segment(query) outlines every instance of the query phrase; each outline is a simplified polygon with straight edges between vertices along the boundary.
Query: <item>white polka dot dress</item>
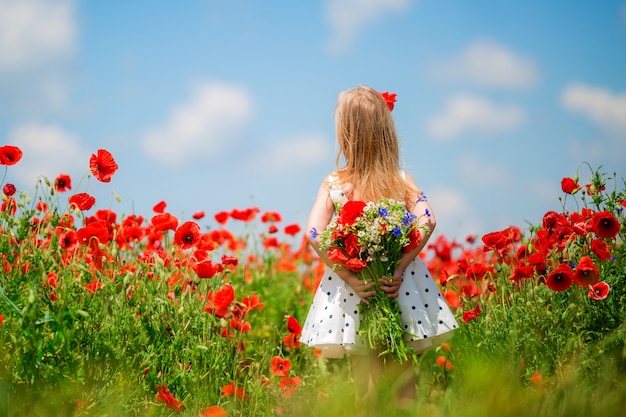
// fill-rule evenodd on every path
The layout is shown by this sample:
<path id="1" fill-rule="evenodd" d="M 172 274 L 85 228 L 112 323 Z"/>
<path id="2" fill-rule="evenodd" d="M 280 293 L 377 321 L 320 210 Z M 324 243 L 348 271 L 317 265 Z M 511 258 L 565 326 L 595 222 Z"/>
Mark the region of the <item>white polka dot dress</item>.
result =
<path id="1" fill-rule="evenodd" d="M 316 291 L 306 319 L 304 323 L 300 341 L 309 346 L 320 349 L 322 358 L 340 358 L 347 354 L 367 354 L 366 346 L 357 335 L 360 319 L 359 308 L 360 298 L 331 268 L 327 268 Z M 458 325 L 450 309 L 422 260 L 418 256 L 405 270 L 399 292 L 398 302 L 401 321 L 405 331 L 405 340 L 419 353 L 425 351 L 451 337 L 453 331 Z M 330 192 L 333 201 L 345 201 L 343 194 L 332 186 Z"/>
<path id="2" fill-rule="evenodd" d="M 359 308 L 360 299 L 348 285 L 331 269 L 327 268 L 318 288 L 304 324 L 300 341 L 308 345 L 321 350 L 322 357 L 331 358 L 340 358 L 347 354 L 363 354 L 367 352 L 365 344 L 359 340 L 357 333 L 360 321 Z M 449 307 L 420 257 L 416 258 L 404 272 L 398 300 L 401 321 L 406 333 L 405 338 L 409 345 L 419 353 L 427 350 L 450 338 L 458 325 Z"/>

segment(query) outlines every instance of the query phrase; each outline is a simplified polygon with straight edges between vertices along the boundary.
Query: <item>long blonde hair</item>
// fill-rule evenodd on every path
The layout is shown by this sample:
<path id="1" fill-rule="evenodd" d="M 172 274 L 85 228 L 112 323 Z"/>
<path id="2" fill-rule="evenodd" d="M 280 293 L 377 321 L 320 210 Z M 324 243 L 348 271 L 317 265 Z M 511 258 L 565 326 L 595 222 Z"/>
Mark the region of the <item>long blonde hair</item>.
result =
<path id="1" fill-rule="evenodd" d="M 379 92 L 367 86 L 358 86 L 340 93 L 335 110 L 336 132 L 339 148 L 336 160 L 337 174 L 340 183 L 345 185 L 350 183 L 352 190 L 357 190 L 360 199 L 366 201 L 376 201 L 381 198 L 387 197 L 410 203 L 418 192 L 407 185 L 400 170 L 400 158 L 399 143 L 391 113 Z M 345 166 L 339 167 L 342 155 L 345 160 Z"/>

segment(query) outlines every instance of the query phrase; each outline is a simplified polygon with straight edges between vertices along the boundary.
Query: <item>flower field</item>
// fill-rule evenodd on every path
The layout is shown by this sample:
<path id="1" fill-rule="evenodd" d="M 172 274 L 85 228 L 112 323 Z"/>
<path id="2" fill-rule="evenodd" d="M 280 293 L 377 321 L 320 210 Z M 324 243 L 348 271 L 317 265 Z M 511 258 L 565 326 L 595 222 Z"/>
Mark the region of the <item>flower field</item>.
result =
<path id="1" fill-rule="evenodd" d="M 365 408 L 354 398 L 349 359 L 325 360 L 297 341 L 322 267 L 304 240 L 305 231 L 297 224 L 284 224 L 281 214 L 256 208 L 231 209 L 209 215 L 199 211 L 186 220 L 168 212 L 166 201 L 156 202 L 148 218 L 138 214 L 123 215 L 100 207 L 87 190 L 72 189 L 72 178 L 64 174 L 40 181 L 33 196 L 11 185 L 11 167 L 23 157 L 20 149 L 7 145 L 0 147 L 0 165 L 4 165 L 0 230 L 0 416 L 351 416 L 355 415 L 504 416 L 621 416 L 626 408 L 626 205 L 625 183 L 615 175 L 609 176 L 589 168 L 588 182 L 577 177 L 562 179 L 561 205 L 545 215 L 541 224 L 524 230 L 515 226 L 458 242 L 439 236 L 430 242 L 423 256 L 461 324 L 453 340 L 420 356 L 415 366 L 420 400 L 409 410 L 396 410 L 393 403 L 394 381 L 381 383 L 375 410 Z M 111 153 L 100 149 L 86 164 L 86 175 L 105 183 L 113 178 L 118 167 Z"/>

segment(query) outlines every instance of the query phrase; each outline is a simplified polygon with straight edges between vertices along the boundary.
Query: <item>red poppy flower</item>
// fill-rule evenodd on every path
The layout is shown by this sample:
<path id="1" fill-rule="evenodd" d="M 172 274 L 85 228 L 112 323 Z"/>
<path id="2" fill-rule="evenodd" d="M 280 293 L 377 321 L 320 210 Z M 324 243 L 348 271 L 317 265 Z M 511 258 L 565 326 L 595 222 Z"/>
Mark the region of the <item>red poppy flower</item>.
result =
<path id="1" fill-rule="evenodd" d="M 396 100 L 396 98 L 397 94 L 393 93 L 386 92 L 382 92 L 380 93 L 386 104 L 389 110 L 389 111 L 393 111 Z"/>
<path id="2" fill-rule="evenodd" d="M 68 202 L 73 209 L 77 209 L 82 211 L 86 211 L 90 209 L 94 206 L 96 201 L 95 198 L 87 193 L 78 193 L 68 198 Z"/>
<path id="3" fill-rule="evenodd" d="M 103 223 L 99 222 L 92 222 L 86 226 L 77 230 L 76 235 L 77 240 L 84 245 L 97 244 L 98 242 L 103 244 L 109 242 L 110 238 L 110 234 L 108 229 Z"/>
<path id="4" fill-rule="evenodd" d="M 591 249 L 600 261 L 604 261 L 608 260 L 612 258 L 612 254 L 608 250 L 608 246 L 606 242 L 602 240 L 598 239 L 592 239 L 590 245 Z"/>
<path id="5" fill-rule="evenodd" d="M 504 252 L 515 239 L 515 230 L 512 226 L 505 229 L 498 231 L 485 234 L 482 238 L 482 240 L 488 250 L 493 250 L 500 254 Z"/>
<path id="6" fill-rule="evenodd" d="M 358 237 L 354 233 L 350 233 L 344 240 L 345 250 L 347 256 L 352 257 L 356 257 L 360 253 L 361 249 Z"/>
<path id="7" fill-rule="evenodd" d="M 192 218 L 196 220 L 199 220 L 205 217 L 205 212 L 203 211 L 197 211 L 192 214 Z"/>
<path id="8" fill-rule="evenodd" d="M 3 193 L 8 197 L 10 197 L 14 195 L 16 191 L 16 186 L 15 188 L 14 184 L 8 183 L 3 186 Z"/>
<path id="9" fill-rule="evenodd" d="M 489 273 L 494 273 L 493 266 L 483 262 L 476 262 L 469 265 L 465 271 L 465 274 L 467 278 L 475 280 L 482 280 Z"/>
<path id="10" fill-rule="evenodd" d="M 475 308 L 473 310 L 469 310 L 462 313 L 462 318 L 464 322 L 465 323 L 466 323 L 479 317 L 480 315 L 481 310 L 479 305 L 477 304 Z"/>
<path id="11" fill-rule="evenodd" d="M 178 226 L 178 219 L 170 213 L 161 213 L 163 214 L 158 214 L 152 217 L 151 222 L 155 229 L 157 231 L 176 230 Z"/>
<path id="12" fill-rule="evenodd" d="M 13 165 L 20 161 L 23 155 L 23 153 L 21 149 L 15 146 L 5 145 L 0 147 L 0 165 L 4 165 L 8 166 Z"/>
<path id="13" fill-rule="evenodd" d="M 113 157 L 109 151 L 103 149 L 99 149 L 96 154 L 92 154 L 90 161 L 90 169 L 93 174 L 99 181 L 107 183 L 111 181 L 111 176 L 118 170 L 118 166 Z"/>
<path id="14" fill-rule="evenodd" d="M 601 238 L 612 239 L 619 233 L 621 226 L 619 222 L 612 213 L 605 211 L 595 213 L 591 221 L 590 228 L 597 236 Z"/>
<path id="15" fill-rule="evenodd" d="M 548 287 L 549 288 L 554 291 L 559 292 L 567 290 L 573 283 L 574 279 L 574 275 L 570 266 L 562 263 L 558 268 L 550 273 L 546 278 L 545 282 Z"/>
<path id="16" fill-rule="evenodd" d="M 229 255 L 223 254 L 221 259 L 221 263 L 224 265 L 231 265 L 235 266 L 238 265 L 238 257 L 236 256 Z"/>
<path id="17" fill-rule="evenodd" d="M 258 208 L 254 207 L 252 208 L 247 208 L 243 210 L 235 209 L 233 209 L 230 213 L 230 215 L 233 219 L 242 221 L 247 222 L 253 220 L 256 215 L 260 210 Z"/>
<path id="18" fill-rule="evenodd" d="M 351 200 L 346 203 L 342 208 L 339 213 L 338 223 L 345 225 L 350 225 L 354 223 L 361 216 L 366 205 L 366 203 L 362 201 L 355 201 Z"/>
<path id="19" fill-rule="evenodd" d="M 288 360 L 279 356 L 274 356 L 271 360 L 271 371 L 273 375 L 280 376 L 287 376 L 291 367 L 291 361 Z"/>
<path id="20" fill-rule="evenodd" d="M 367 262 L 362 260 L 358 258 L 351 258 L 346 262 L 345 266 L 350 270 L 357 273 L 367 266 Z"/>
<path id="21" fill-rule="evenodd" d="M 71 190 L 72 186 L 71 182 L 71 178 L 69 175 L 65 174 L 61 174 L 55 179 L 54 183 L 54 187 L 57 192 L 64 192 L 68 190 Z"/>
<path id="22" fill-rule="evenodd" d="M 1 313 L 0 315 L 0 326 L 1 326 L 3 325 L 4 317 Z"/>
<path id="23" fill-rule="evenodd" d="M 571 178 L 567 177 L 561 180 L 561 187 L 563 192 L 569 194 L 573 194 L 580 189 L 581 189 L 581 186 L 575 181 Z"/>
<path id="24" fill-rule="evenodd" d="M 284 230 L 285 234 L 289 235 L 294 236 L 299 233 L 301 229 L 299 225 L 297 224 L 289 224 L 291 225 L 287 225 Z"/>
<path id="25" fill-rule="evenodd" d="M 47 281 L 48 285 L 52 288 L 56 288 L 58 283 L 58 274 L 54 272 L 49 272 L 47 275 Z"/>
<path id="26" fill-rule="evenodd" d="M 183 250 L 188 249 L 194 246 L 199 242 L 201 235 L 201 231 L 200 226 L 196 223 L 191 221 L 187 221 L 177 228 L 175 232 L 174 240 L 175 244 L 179 245 Z"/>
<path id="27" fill-rule="evenodd" d="M 220 224 L 223 225 L 227 222 L 231 214 L 225 211 L 221 211 L 223 212 L 219 212 L 214 215 L 215 220 Z"/>
<path id="28" fill-rule="evenodd" d="M 532 265 L 519 264 L 514 270 L 512 274 L 509 276 L 509 280 L 516 282 L 519 282 L 521 279 L 533 277 L 535 269 Z"/>
<path id="29" fill-rule="evenodd" d="M 283 397 L 289 397 L 296 393 L 297 389 L 301 382 L 301 378 L 297 376 L 293 378 L 286 377 L 282 378 L 279 384 L 279 386 L 282 392 Z"/>
<path id="30" fill-rule="evenodd" d="M 245 297 L 242 299 L 242 303 L 246 306 L 246 310 L 249 311 L 256 309 L 261 310 L 265 307 L 264 303 L 260 303 L 260 297 L 254 294 L 249 297 Z"/>
<path id="31" fill-rule="evenodd" d="M 412 251 L 414 249 L 418 247 L 421 241 L 421 234 L 418 229 L 415 228 L 410 231 L 408 236 L 409 238 L 409 243 L 405 246 L 402 249 L 402 253 L 408 253 Z"/>
<path id="32" fill-rule="evenodd" d="M 284 336 L 283 339 L 283 343 L 286 348 L 295 349 L 299 348 L 302 344 L 299 339 L 299 335 L 293 333 L 289 333 L 289 334 Z"/>
<path id="33" fill-rule="evenodd" d="M 86 290 L 91 293 L 96 293 L 97 291 L 98 290 L 103 287 L 104 284 L 94 278 L 94 280 L 86 284 L 85 287 Z"/>
<path id="34" fill-rule="evenodd" d="M 275 248 L 279 248 L 280 247 L 280 243 L 276 237 L 269 237 L 265 239 L 264 238 L 263 245 L 265 249 Z"/>
<path id="35" fill-rule="evenodd" d="M 330 260 L 339 264 L 344 265 L 346 264 L 349 258 L 346 255 L 342 250 L 335 248 L 333 248 L 328 251 L 327 255 Z"/>
<path id="36" fill-rule="evenodd" d="M 261 221 L 264 223 L 271 222 L 280 222 L 282 221 L 282 217 L 280 213 L 276 212 L 269 211 L 264 213 L 261 217 Z"/>
<path id="37" fill-rule="evenodd" d="M 271 224 L 268 229 L 268 233 L 271 234 L 277 233 L 279 229 L 278 228 L 275 224 Z"/>
<path id="38" fill-rule="evenodd" d="M 59 235 L 59 245 L 64 249 L 68 251 L 72 250 L 77 247 L 78 242 L 77 233 L 73 230 L 69 230 Z"/>
<path id="39" fill-rule="evenodd" d="M 247 332 L 251 330 L 251 324 L 241 319 L 236 318 L 232 318 L 229 322 L 230 327 L 233 329 L 243 333 Z"/>
<path id="40" fill-rule="evenodd" d="M 586 288 L 594 284 L 598 281 L 600 275 L 599 270 L 592 260 L 589 256 L 582 256 L 579 262 L 575 269 L 574 278 L 574 282 L 581 287 Z"/>
<path id="41" fill-rule="evenodd" d="M 163 383 L 160 388 L 157 384 L 156 387 L 157 392 L 156 397 L 156 401 L 165 403 L 167 407 L 175 411 L 180 412 L 184 411 L 180 406 L 185 404 L 183 402 L 179 401 L 174 397 L 166 386 Z"/>
<path id="42" fill-rule="evenodd" d="M 445 296 L 446 301 L 450 306 L 456 310 L 462 307 L 461 299 L 460 299 L 459 295 L 456 291 L 452 290 L 447 290 L 449 291 L 445 291 L 444 298 Z"/>
<path id="43" fill-rule="evenodd" d="M 199 416 L 200 417 L 227 417 L 227 412 L 221 407 L 216 405 L 214 406 L 207 407 L 200 411 Z"/>
<path id="44" fill-rule="evenodd" d="M 529 381 L 536 387 L 541 387 L 543 376 L 542 378 L 542 374 L 537 371 L 535 371 L 531 377 L 530 376 Z"/>
<path id="45" fill-rule="evenodd" d="M 248 396 L 248 395 L 244 393 L 243 387 L 237 387 L 234 382 L 231 382 L 231 383 L 221 388 L 222 396 L 222 398 L 229 396 L 237 396 L 240 398 L 244 398 Z"/>
<path id="46" fill-rule="evenodd" d="M 290 333 L 297 334 L 301 334 L 302 330 L 302 328 L 298 321 L 293 317 L 288 315 L 287 320 L 287 324 L 288 330 Z"/>
<path id="47" fill-rule="evenodd" d="M 215 266 L 209 258 L 200 262 L 194 263 L 193 270 L 195 271 L 199 278 L 204 279 L 208 279 L 214 276 L 219 272 L 220 268 L 216 265 Z"/>
<path id="48" fill-rule="evenodd" d="M 233 301 L 234 301 L 235 295 L 233 287 L 229 284 L 226 284 L 219 290 L 214 294 L 211 292 L 207 295 L 208 303 L 205 307 L 204 310 L 220 318 L 224 317 L 228 312 L 228 308 Z"/>
<path id="49" fill-rule="evenodd" d="M 95 212 L 93 217 L 106 225 L 111 228 L 115 224 L 117 220 L 117 213 L 110 209 L 100 209 Z M 137 221 L 133 214 L 124 220 L 124 226 L 129 227 L 133 226 L 133 221 Z M 143 221 L 143 219 L 140 220 Z"/>
<path id="50" fill-rule="evenodd" d="M 610 290 L 610 286 L 606 282 L 602 281 L 597 283 L 590 287 L 588 294 L 589 298 L 596 300 L 604 300 L 608 295 Z"/>
<path id="51" fill-rule="evenodd" d="M 436 358 L 436 362 L 440 367 L 445 369 L 448 370 L 452 370 L 453 368 L 451 363 L 445 356 L 441 355 Z"/>
<path id="52" fill-rule="evenodd" d="M 167 204 L 166 202 L 162 200 L 153 206 L 153 210 L 154 212 L 159 214 L 164 213 Z"/>
<path id="53" fill-rule="evenodd" d="M 596 184 L 587 184 L 585 185 L 587 192 L 587 194 L 591 196 L 596 195 L 596 194 L 605 190 L 605 185 L 601 185 L 600 189 L 599 189 L 594 185 Z"/>
<path id="54" fill-rule="evenodd" d="M 12 216 L 16 213 L 17 209 L 17 204 L 13 197 L 9 197 L 4 201 L 3 201 L 1 206 L 0 207 L 0 211 L 6 213 L 10 216 Z"/>

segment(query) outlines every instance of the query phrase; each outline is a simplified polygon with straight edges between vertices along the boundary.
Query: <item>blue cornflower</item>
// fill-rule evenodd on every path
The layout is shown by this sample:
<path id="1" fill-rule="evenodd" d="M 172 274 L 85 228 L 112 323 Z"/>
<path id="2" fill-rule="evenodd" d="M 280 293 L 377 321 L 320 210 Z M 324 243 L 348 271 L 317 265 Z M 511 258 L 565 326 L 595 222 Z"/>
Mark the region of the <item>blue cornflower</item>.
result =
<path id="1" fill-rule="evenodd" d="M 316 228 L 314 227 L 313 226 L 310 230 L 309 235 L 311 240 L 315 240 L 318 234 Z"/>
<path id="2" fill-rule="evenodd" d="M 401 231 L 397 226 L 396 228 L 394 228 L 392 232 L 395 237 L 397 237 L 401 236 L 402 232 Z"/>
<path id="3" fill-rule="evenodd" d="M 383 207 L 379 207 L 378 210 L 379 215 L 382 217 L 387 217 L 389 213 L 387 209 Z"/>
<path id="4" fill-rule="evenodd" d="M 426 208 L 425 213 L 427 217 L 431 217 L 431 214 L 428 208 L 427 210 Z"/>
<path id="5" fill-rule="evenodd" d="M 404 217 L 402 221 L 405 226 L 407 226 L 411 224 L 417 217 L 417 216 L 412 213 L 408 212 L 407 212 Z"/>
<path id="6" fill-rule="evenodd" d="M 417 197 L 417 202 L 426 202 L 427 200 L 427 199 L 426 195 L 422 192 L 420 192 L 420 193 Z"/>

